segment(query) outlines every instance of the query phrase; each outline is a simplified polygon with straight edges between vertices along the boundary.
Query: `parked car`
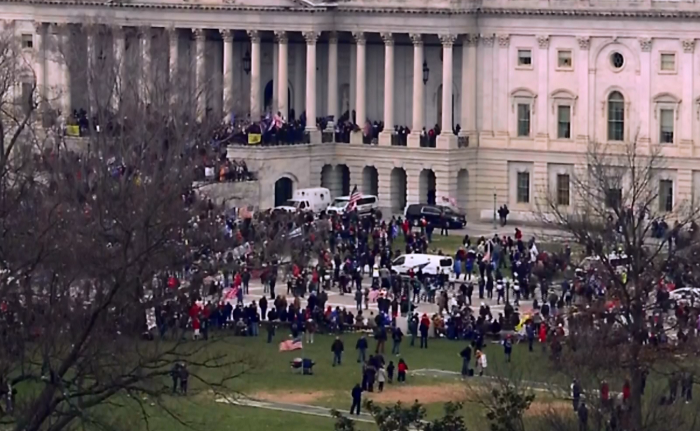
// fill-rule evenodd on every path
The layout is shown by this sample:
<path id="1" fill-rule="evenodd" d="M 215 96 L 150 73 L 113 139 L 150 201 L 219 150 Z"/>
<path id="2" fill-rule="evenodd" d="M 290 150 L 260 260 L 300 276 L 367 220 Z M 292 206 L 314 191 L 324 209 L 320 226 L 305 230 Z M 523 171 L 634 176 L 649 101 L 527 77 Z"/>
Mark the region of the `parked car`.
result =
<path id="1" fill-rule="evenodd" d="M 434 275 L 438 275 L 441 271 L 449 275 L 453 272 L 454 262 L 452 258 L 448 256 L 433 255 L 427 254 L 404 254 L 395 259 L 392 263 L 392 271 L 398 274 L 407 274 L 410 269 L 416 270 L 421 269 L 424 274 Z"/>
<path id="2" fill-rule="evenodd" d="M 407 206 L 404 215 L 411 225 L 416 226 L 420 225 L 420 219 L 424 217 L 428 223 L 436 227 L 443 227 L 447 221 L 450 229 L 461 229 L 465 227 L 467 223 L 466 216 L 447 206 L 422 204 L 412 204 Z"/>
<path id="3" fill-rule="evenodd" d="M 368 195 L 362 194 L 357 203 L 357 211 L 358 215 L 362 216 L 371 214 L 378 210 L 378 198 L 373 195 Z M 350 196 L 343 196 L 339 197 L 336 197 L 326 211 L 330 214 L 345 214 L 347 206 L 349 202 Z"/>

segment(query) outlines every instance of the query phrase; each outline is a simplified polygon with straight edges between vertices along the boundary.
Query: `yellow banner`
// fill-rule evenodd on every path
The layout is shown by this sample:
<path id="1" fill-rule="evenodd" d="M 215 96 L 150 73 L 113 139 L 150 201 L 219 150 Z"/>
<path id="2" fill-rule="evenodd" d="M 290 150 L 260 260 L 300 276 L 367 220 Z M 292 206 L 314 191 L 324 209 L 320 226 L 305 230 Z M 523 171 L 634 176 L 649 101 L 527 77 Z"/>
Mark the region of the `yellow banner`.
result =
<path id="1" fill-rule="evenodd" d="M 79 137 L 80 135 L 80 129 L 78 125 L 70 125 L 66 126 L 66 133 L 68 136 Z"/>
<path id="2" fill-rule="evenodd" d="M 262 138 L 262 135 L 260 134 L 249 133 L 248 136 L 248 144 L 251 145 L 255 145 L 260 143 Z"/>

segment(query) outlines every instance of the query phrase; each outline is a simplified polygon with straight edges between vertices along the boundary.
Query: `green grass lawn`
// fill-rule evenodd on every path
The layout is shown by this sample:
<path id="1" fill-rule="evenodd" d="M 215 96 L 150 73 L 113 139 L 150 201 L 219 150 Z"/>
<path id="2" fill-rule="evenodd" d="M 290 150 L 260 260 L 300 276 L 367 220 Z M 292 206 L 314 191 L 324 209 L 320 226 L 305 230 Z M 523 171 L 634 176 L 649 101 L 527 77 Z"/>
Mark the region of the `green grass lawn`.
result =
<path id="1" fill-rule="evenodd" d="M 273 343 L 267 345 L 265 336 L 253 337 L 229 338 L 212 346 L 220 353 L 226 353 L 246 362 L 246 366 L 241 365 L 239 371 L 246 371 L 232 383 L 232 388 L 243 393 L 248 393 L 265 390 L 331 390 L 348 391 L 361 380 L 361 369 L 355 348 L 359 334 L 345 334 L 341 336 L 345 347 L 342 366 L 332 367 L 332 355 L 329 349 L 334 337 L 326 335 L 317 335 L 314 344 L 305 344 L 303 351 L 278 353 L 278 343 L 290 335 L 285 330 L 280 329 Z M 550 381 L 555 377 L 544 354 L 538 349 L 532 353 L 527 352 L 527 346 L 522 344 L 515 345 L 512 364 L 505 363 L 503 349 L 498 345 L 489 344 L 486 348 L 489 366 L 486 374 L 506 376 L 518 376 L 525 380 Z M 458 355 L 467 343 L 462 341 L 452 341 L 441 339 L 430 339 L 429 349 L 421 349 L 409 346 L 409 339 L 405 338 L 401 346 L 402 356 L 411 370 L 426 368 L 461 371 L 461 360 Z M 313 376 L 300 376 L 291 372 L 289 362 L 296 357 L 307 357 L 313 359 L 316 363 Z M 191 371 L 206 375 L 219 372 L 219 370 L 204 369 Z M 397 363 L 398 358 L 385 354 L 386 361 L 392 360 Z M 376 344 L 370 337 L 369 344 L 372 352 Z M 390 352 L 391 346 L 389 341 L 386 352 Z"/>

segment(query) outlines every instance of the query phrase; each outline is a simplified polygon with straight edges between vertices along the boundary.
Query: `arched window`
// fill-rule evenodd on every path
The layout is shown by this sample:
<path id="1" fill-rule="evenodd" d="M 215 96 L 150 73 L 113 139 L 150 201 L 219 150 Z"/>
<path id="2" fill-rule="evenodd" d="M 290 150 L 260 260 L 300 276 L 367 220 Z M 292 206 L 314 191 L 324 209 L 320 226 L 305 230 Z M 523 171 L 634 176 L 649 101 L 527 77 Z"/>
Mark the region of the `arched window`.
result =
<path id="1" fill-rule="evenodd" d="M 624 128 L 625 106 L 624 98 L 620 92 L 614 91 L 609 95 L 608 102 L 608 141 L 624 141 Z"/>

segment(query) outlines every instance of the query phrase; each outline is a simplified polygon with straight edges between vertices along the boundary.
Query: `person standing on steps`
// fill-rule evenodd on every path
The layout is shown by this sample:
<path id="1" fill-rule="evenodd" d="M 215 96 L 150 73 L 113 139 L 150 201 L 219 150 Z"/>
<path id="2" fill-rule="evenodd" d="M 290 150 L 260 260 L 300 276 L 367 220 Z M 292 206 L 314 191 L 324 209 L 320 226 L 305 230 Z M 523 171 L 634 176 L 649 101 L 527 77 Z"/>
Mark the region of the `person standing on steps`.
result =
<path id="1" fill-rule="evenodd" d="M 357 383 L 351 391 L 352 403 L 350 411 L 351 416 L 353 414 L 360 415 L 361 403 L 361 399 L 362 389 L 360 385 Z"/>

